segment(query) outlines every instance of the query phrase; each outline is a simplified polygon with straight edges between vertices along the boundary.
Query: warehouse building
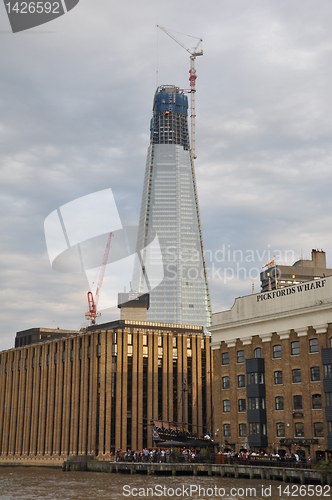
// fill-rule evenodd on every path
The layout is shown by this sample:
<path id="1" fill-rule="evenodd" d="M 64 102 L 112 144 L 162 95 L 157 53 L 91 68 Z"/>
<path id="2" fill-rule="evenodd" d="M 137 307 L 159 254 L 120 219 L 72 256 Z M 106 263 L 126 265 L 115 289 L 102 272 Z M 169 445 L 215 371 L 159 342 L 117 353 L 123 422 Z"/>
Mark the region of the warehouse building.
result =
<path id="1" fill-rule="evenodd" d="M 317 457 L 332 449 L 332 276 L 275 290 L 237 298 L 231 310 L 214 314 L 211 328 L 214 371 L 213 394 L 215 438 L 220 449 L 249 449 L 257 451 L 279 452 L 281 454 L 298 452 L 299 455 Z"/>
<path id="2" fill-rule="evenodd" d="M 60 339 L 49 339 L 0 353 L 0 463 L 10 463 L 44 465 L 60 465 L 68 456 L 81 455 L 90 455 L 109 460 L 110 454 L 120 449 L 141 450 L 154 444 L 152 436 L 153 420 L 185 423 L 191 433 L 199 435 L 212 432 L 212 396 L 211 392 L 212 364 L 210 353 L 210 339 L 202 327 L 156 323 L 141 320 L 126 319 L 126 305 L 121 305 L 121 320 L 90 328 L 85 332 L 78 332 Z M 129 301 L 127 305 L 129 317 L 137 307 Z M 140 300 L 146 304 L 144 295 Z"/>

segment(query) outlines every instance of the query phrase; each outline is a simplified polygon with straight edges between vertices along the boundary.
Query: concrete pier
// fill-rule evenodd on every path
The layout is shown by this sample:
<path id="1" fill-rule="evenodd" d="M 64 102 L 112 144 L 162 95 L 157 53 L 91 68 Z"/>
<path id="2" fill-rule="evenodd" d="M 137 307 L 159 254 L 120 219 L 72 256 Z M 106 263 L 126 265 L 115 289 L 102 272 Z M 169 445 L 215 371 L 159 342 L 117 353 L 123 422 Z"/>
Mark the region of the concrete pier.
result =
<path id="1" fill-rule="evenodd" d="M 140 474 L 153 475 L 168 475 L 173 476 L 190 475 L 197 476 L 201 475 L 222 477 L 271 479 L 287 482 L 295 482 L 301 484 L 330 484 L 331 480 L 331 475 L 324 475 L 311 469 L 303 469 L 259 466 L 210 464 L 186 463 L 141 463 L 119 462 L 112 462 L 93 460 L 83 460 L 81 456 L 79 461 L 72 458 L 63 464 L 63 471 L 85 471 L 115 473 Z"/>

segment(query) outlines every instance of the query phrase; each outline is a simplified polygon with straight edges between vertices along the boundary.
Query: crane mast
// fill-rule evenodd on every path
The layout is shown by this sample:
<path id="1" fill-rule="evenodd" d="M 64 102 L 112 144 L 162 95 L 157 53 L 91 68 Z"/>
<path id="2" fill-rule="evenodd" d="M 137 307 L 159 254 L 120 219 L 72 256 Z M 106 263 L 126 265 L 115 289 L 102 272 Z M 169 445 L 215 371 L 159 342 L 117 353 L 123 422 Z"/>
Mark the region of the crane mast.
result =
<path id="1" fill-rule="evenodd" d="M 202 43 L 203 39 L 196 37 L 191 37 L 199 40 L 195 48 L 191 50 L 187 47 L 164 27 L 157 25 L 157 26 L 187 51 L 190 55 L 190 65 L 189 76 L 191 99 L 191 116 L 190 114 L 191 122 L 191 155 L 193 159 L 196 159 L 196 131 L 195 120 L 196 116 L 195 107 L 196 80 L 197 78 L 195 66 L 196 57 L 204 54 L 202 48 L 199 48 Z"/>
<path id="2" fill-rule="evenodd" d="M 90 326 L 96 324 L 96 317 L 100 317 L 101 313 L 97 311 L 98 304 L 105 273 L 110 250 L 113 233 L 110 232 L 105 249 L 101 267 L 98 281 L 96 289 L 95 298 L 90 290 L 87 294 L 89 310 L 85 315 L 86 319 L 90 321 Z"/>

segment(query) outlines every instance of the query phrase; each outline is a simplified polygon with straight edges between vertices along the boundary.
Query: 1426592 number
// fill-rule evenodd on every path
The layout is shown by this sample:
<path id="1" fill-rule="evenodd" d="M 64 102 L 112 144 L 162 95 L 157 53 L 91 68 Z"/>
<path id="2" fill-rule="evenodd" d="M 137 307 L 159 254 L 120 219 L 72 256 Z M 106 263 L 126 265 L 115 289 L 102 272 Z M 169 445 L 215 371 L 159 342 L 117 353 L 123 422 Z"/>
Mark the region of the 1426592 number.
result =
<path id="1" fill-rule="evenodd" d="M 287 485 L 286 487 L 282 486 L 277 486 L 279 496 L 288 497 L 330 497 L 331 486 L 327 485 L 321 486 L 323 485 Z"/>
<path id="2" fill-rule="evenodd" d="M 16 2 L 12 7 L 10 3 L 6 4 L 8 15 L 12 12 L 19 14 L 28 14 L 26 13 L 35 14 L 33 13 L 40 14 L 44 13 L 48 14 L 52 13 L 53 14 L 61 14 L 59 10 L 60 8 L 60 3 L 56 1 L 54 2 L 46 2 L 36 1 L 38 2 L 33 1 L 29 2 L 24 1 L 20 2 Z"/>

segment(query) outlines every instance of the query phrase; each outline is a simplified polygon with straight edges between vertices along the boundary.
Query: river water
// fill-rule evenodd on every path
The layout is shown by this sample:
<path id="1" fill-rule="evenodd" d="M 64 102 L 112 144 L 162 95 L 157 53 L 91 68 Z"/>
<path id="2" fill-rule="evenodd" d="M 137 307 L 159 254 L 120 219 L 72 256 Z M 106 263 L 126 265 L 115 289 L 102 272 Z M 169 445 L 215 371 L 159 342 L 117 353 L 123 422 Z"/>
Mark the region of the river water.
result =
<path id="1" fill-rule="evenodd" d="M 167 499 L 172 498 L 213 499 L 224 498 L 241 500 L 251 498 L 258 500 L 265 500 L 269 498 L 273 500 L 297 498 L 306 500 L 320 498 L 331 498 L 332 493 L 329 487 L 322 487 L 318 485 L 304 485 L 300 491 L 300 485 L 283 483 L 276 481 L 240 479 L 201 476 L 197 477 L 189 476 L 155 476 L 99 473 L 85 472 L 64 472 L 60 469 L 52 469 L 32 467 L 0 467 L 0 498 L 4 500 L 20 499 L 27 500 L 49 499 L 56 500 L 65 500 L 69 499 L 82 500 L 88 500 L 150 498 Z"/>

